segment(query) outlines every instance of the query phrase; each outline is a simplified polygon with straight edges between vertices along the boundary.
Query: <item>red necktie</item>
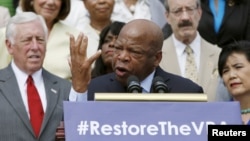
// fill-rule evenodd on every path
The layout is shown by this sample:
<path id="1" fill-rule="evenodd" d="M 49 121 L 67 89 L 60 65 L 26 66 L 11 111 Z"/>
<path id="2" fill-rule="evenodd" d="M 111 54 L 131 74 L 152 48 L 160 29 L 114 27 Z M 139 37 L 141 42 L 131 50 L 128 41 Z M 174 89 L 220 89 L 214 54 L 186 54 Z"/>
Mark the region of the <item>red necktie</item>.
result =
<path id="1" fill-rule="evenodd" d="M 27 88 L 28 104 L 30 116 L 30 121 L 31 123 L 36 136 L 37 138 L 39 135 L 40 129 L 42 124 L 44 113 L 42 105 L 40 98 L 40 97 L 36 88 L 33 82 L 32 76 L 29 76 L 27 80 Z"/>

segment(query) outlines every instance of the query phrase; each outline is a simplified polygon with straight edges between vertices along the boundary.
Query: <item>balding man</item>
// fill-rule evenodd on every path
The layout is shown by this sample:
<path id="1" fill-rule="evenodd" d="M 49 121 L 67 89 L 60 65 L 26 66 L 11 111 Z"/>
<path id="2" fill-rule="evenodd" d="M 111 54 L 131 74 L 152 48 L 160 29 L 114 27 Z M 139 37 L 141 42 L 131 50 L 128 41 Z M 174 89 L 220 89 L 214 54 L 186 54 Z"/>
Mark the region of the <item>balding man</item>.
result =
<path id="1" fill-rule="evenodd" d="M 200 0 L 166 0 L 165 6 L 167 10 L 166 17 L 171 28 L 173 32 L 166 40 L 164 40 L 162 51 L 163 51 L 162 60 L 160 65 L 164 70 L 177 75 L 188 78 L 192 80 L 203 88 L 204 91 L 207 95 L 207 101 L 215 101 L 215 95 L 218 84 L 218 78 L 219 78 L 217 65 L 220 51 L 221 51 L 219 47 L 208 42 L 202 38 L 197 30 L 198 25 L 201 17 L 202 11 L 200 4 Z"/>
<path id="2" fill-rule="evenodd" d="M 86 59 L 86 55 L 85 53 L 87 41 L 86 37 L 84 35 L 80 35 L 75 41 L 71 35 L 71 69 L 73 78 L 72 80 L 73 86 L 76 91 L 81 93 L 85 92 L 88 96 L 88 100 L 94 100 L 94 93 L 109 92 L 123 93 L 126 92 L 126 83 L 129 76 L 134 75 L 139 79 L 142 88 L 144 93 L 148 93 L 152 92 L 152 82 L 154 77 L 158 76 L 162 77 L 164 82 L 168 87 L 170 93 L 203 93 L 203 89 L 199 86 L 190 80 L 164 71 L 158 66 L 162 58 L 162 53 L 163 35 L 161 30 L 154 22 L 147 20 L 141 19 L 137 19 L 139 20 L 134 20 L 126 24 L 122 29 L 116 41 L 114 46 L 113 67 L 114 72 L 109 74 L 94 78 L 95 79 L 90 80 L 90 66 L 96 56 L 91 57 L 93 58 Z"/>

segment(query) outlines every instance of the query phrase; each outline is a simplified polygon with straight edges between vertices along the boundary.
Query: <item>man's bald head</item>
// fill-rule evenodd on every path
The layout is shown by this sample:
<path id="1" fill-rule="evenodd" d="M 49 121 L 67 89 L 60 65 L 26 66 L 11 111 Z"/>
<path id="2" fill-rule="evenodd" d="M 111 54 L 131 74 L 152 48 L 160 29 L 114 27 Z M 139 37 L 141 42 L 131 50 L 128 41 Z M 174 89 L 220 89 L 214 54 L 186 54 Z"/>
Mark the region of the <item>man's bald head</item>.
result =
<path id="1" fill-rule="evenodd" d="M 137 19 L 129 22 L 123 27 L 120 33 L 120 35 L 126 34 L 137 38 L 142 41 L 147 42 L 148 42 L 151 47 L 156 51 L 161 50 L 164 38 L 163 39 L 163 34 L 161 29 L 158 25 L 153 22 L 149 20 L 143 19 Z"/>
<path id="2" fill-rule="evenodd" d="M 130 75 L 134 75 L 138 77 L 140 81 L 144 80 L 148 75 L 152 73 L 159 64 L 162 58 L 162 50 L 161 50 L 163 42 L 163 34 L 160 28 L 156 24 L 151 21 L 142 19 L 138 19 L 130 22 L 125 25 L 122 29 L 114 45 L 113 67 L 115 72 L 116 72 L 116 76 L 117 80 L 123 84 L 126 84 L 127 79 Z"/>

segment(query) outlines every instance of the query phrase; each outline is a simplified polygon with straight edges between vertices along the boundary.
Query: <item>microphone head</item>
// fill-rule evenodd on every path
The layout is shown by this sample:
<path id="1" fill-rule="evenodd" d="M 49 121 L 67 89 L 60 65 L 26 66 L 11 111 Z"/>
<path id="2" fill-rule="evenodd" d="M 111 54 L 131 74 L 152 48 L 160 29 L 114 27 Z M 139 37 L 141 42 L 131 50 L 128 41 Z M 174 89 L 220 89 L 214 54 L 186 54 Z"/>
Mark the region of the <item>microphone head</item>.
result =
<path id="1" fill-rule="evenodd" d="M 163 78 L 159 76 L 158 76 L 154 77 L 152 84 L 153 86 L 153 91 L 157 93 L 165 93 L 169 92 L 168 86 L 165 84 Z"/>
<path id="2" fill-rule="evenodd" d="M 140 83 L 139 82 L 139 79 L 134 75 L 130 75 L 127 80 L 127 84 L 128 84 L 133 81 L 136 82 Z"/>
<path id="3" fill-rule="evenodd" d="M 158 82 L 162 82 L 165 81 L 161 78 L 163 77 L 157 76 L 155 78 L 154 76 L 153 83 L 154 84 Z"/>
<path id="4" fill-rule="evenodd" d="M 141 93 L 142 92 L 142 88 L 141 88 L 139 80 L 136 76 L 132 75 L 128 77 L 127 82 L 127 92 L 132 93 Z"/>

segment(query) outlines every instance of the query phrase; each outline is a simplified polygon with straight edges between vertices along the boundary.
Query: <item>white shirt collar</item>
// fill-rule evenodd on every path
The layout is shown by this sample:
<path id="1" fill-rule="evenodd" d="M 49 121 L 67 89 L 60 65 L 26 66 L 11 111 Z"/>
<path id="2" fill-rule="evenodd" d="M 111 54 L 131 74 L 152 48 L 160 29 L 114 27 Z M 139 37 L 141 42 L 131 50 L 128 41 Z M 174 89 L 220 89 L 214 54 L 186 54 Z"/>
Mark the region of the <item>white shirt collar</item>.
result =
<path id="1" fill-rule="evenodd" d="M 147 76 L 144 80 L 140 82 L 141 87 L 147 91 L 149 94 L 150 92 L 151 87 L 155 72 L 155 69 L 151 74 Z"/>
<path id="2" fill-rule="evenodd" d="M 189 45 L 192 49 L 195 55 L 196 54 L 200 54 L 201 46 L 201 37 L 199 33 L 197 31 L 197 36 L 195 38 Z M 173 33 L 173 39 L 174 45 L 176 48 L 177 55 L 179 56 L 184 53 L 184 52 L 186 45 L 178 40 L 174 35 Z"/>
<path id="3" fill-rule="evenodd" d="M 13 60 L 12 60 L 11 64 L 12 70 L 13 68 L 14 73 L 16 76 L 17 81 L 19 85 L 19 86 L 24 87 L 26 85 L 26 81 L 28 77 L 28 74 L 27 74 L 18 68 Z M 43 79 L 42 78 L 42 69 L 39 69 L 39 70 L 32 74 L 32 77 L 36 85 L 42 83 Z"/>

